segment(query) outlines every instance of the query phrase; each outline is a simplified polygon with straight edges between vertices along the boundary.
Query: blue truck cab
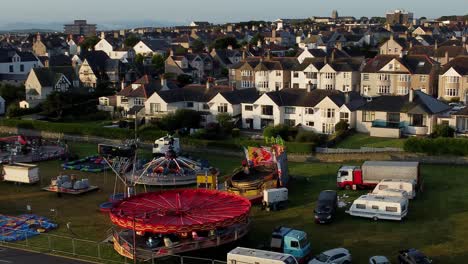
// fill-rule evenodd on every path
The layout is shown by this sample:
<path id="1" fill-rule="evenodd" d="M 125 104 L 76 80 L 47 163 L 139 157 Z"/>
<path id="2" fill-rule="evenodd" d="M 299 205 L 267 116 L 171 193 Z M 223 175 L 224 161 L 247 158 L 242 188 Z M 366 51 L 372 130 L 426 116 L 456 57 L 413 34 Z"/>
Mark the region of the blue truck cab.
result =
<path id="1" fill-rule="evenodd" d="M 303 231 L 297 230 L 291 228 L 285 227 L 278 227 L 273 231 L 270 246 L 272 251 L 279 252 L 292 255 L 297 259 L 299 263 L 305 263 L 309 256 L 310 256 L 311 248 L 310 244 L 307 238 L 307 234 Z"/>

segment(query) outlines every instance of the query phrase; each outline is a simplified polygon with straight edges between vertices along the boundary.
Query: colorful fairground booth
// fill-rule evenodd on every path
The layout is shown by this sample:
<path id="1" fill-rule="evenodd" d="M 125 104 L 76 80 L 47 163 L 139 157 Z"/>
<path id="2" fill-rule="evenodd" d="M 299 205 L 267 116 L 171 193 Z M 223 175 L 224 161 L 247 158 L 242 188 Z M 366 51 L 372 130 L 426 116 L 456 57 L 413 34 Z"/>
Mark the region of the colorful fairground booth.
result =
<path id="1" fill-rule="evenodd" d="M 147 260 L 185 252 L 215 247 L 238 240 L 247 234 L 249 226 L 249 216 L 251 205 L 248 200 L 240 196 L 214 190 L 198 189 L 177 189 L 164 191 L 138 194 L 115 203 L 110 212 L 110 217 L 115 226 L 113 237 L 115 250 L 120 254 L 131 259 Z"/>
<path id="2" fill-rule="evenodd" d="M 242 163 L 242 167 L 229 177 L 225 183 L 227 191 L 246 198 L 254 202 L 260 201 L 263 195 L 264 190 L 273 188 L 286 187 L 288 183 L 289 179 L 286 149 L 284 145 L 284 141 L 279 137 L 275 138 L 267 138 L 265 144 L 270 146 L 252 147 L 245 149 L 246 158 Z"/>

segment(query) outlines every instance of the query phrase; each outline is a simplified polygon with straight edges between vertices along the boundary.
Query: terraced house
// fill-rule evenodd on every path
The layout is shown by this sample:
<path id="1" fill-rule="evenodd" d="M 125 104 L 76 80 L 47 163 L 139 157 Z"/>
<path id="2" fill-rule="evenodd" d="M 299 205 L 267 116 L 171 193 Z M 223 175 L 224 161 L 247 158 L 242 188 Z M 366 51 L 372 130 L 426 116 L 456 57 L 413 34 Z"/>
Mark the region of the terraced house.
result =
<path id="1" fill-rule="evenodd" d="M 411 89 L 418 90 L 430 95 L 435 95 L 437 92 L 436 86 L 438 77 L 437 72 L 439 68 L 439 64 L 425 55 L 409 55 L 405 56 L 389 55 L 378 55 L 366 63 L 361 73 L 361 95 L 368 97 L 372 97 L 382 95 L 407 95 Z"/>
<path id="2" fill-rule="evenodd" d="M 439 76 L 439 80 L 438 93 L 439 98 L 449 101 L 460 101 L 466 104 L 468 103 L 468 56 L 461 56 L 454 59 L 447 64 L 443 67 Z"/>
<path id="3" fill-rule="evenodd" d="M 230 85 L 236 89 L 256 88 L 257 90 L 262 92 L 277 91 L 282 89 L 291 87 L 291 71 L 297 64 L 296 58 L 284 57 L 272 57 L 268 55 L 267 57 L 247 57 L 243 56 L 243 60 L 230 68 L 229 77 Z"/>

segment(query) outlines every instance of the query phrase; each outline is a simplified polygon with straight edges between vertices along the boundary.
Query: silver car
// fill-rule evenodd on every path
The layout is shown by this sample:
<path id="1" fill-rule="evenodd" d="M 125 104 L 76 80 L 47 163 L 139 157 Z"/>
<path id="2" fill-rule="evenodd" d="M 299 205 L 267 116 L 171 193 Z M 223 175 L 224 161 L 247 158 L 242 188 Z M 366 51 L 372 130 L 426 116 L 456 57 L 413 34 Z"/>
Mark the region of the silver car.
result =
<path id="1" fill-rule="evenodd" d="M 347 249 L 343 248 L 335 248 L 321 253 L 308 262 L 308 264 L 350 264 L 352 259 L 351 255 Z"/>
<path id="2" fill-rule="evenodd" d="M 387 257 L 383 256 L 374 256 L 369 259 L 369 264 L 391 264 Z"/>

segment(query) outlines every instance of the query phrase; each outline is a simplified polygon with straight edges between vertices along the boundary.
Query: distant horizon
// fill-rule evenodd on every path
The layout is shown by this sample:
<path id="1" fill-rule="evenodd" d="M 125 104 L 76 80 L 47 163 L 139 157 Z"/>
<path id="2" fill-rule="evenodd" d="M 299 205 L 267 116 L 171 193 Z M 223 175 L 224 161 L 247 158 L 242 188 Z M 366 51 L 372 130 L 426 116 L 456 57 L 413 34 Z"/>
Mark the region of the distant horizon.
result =
<path id="1" fill-rule="evenodd" d="M 187 25 L 192 21 L 206 21 L 216 24 L 254 20 L 261 20 L 272 21 L 278 18 L 308 18 L 314 16 L 330 16 L 333 10 L 337 10 L 340 16 L 369 17 L 383 17 L 387 12 L 397 9 L 402 9 L 413 13 L 416 19 L 423 16 L 430 18 L 437 18 L 444 15 L 463 15 L 468 14 L 466 0 L 445 0 L 442 5 L 434 1 L 430 3 L 425 0 L 395 0 L 391 1 L 357 0 L 355 2 L 347 0 L 330 0 L 320 4 L 312 0 L 291 0 L 286 3 L 277 4 L 272 1 L 262 0 L 253 1 L 247 0 L 237 0 L 233 3 L 220 0 L 202 0 L 198 1 L 178 0 L 169 1 L 135 0 L 130 3 L 124 0 L 105 1 L 83 0 L 71 7 L 69 1 L 57 0 L 41 0 L 37 1 L 23 0 L 15 0 L 1 4 L 3 12 L 0 18 L 0 29 L 4 30 L 15 25 L 53 25 L 57 31 L 62 28 L 57 26 L 78 19 L 85 19 L 90 23 L 106 27 L 136 25 L 140 23 L 145 26 L 152 23 L 164 26 L 177 25 Z"/>

